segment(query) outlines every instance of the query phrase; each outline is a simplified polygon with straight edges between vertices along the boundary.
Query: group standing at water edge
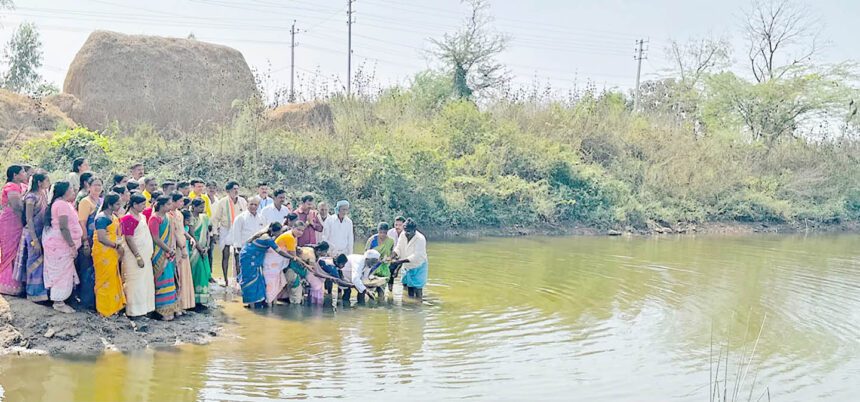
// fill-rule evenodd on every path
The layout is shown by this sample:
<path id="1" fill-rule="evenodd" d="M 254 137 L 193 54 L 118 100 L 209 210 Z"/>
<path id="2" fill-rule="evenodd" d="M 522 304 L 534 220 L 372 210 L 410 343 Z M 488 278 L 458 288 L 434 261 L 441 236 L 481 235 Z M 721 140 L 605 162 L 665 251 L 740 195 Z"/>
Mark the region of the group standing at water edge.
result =
<path id="1" fill-rule="evenodd" d="M 366 298 L 381 299 L 392 293 L 396 278 L 401 275 L 405 295 L 421 300 L 428 271 L 426 240 L 413 220 L 397 217 L 392 228 L 387 222 L 378 223 L 378 231 L 367 240 L 362 254 L 354 254 L 354 232 L 348 200 L 337 201 L 333 216 L 324 201 L 316 205 L 313 195 L 304 195 L 295 209 L 287 202 L 286 191 L 278 189 L 270 195 L 267 183 L 259 183 L 258 194 L 246 199 L 239 195 L 239 184 L 233 181 L 225 184 L 226 195 L 218 197 L 216 183 L 196 179 L 185 182 L 162 182 L 144 176 L 143 164 L 133 165 L 130 175 L 114 174 L 108 184 L 91 171 L 86 158 L 75 159 L 67 179 L 51 184 L 47 172 L 27 165 L 9 165 L 0 200 L 0 294 L 22 296 L 37 303 L 52 303 L 55 310 L 71 314 L 75 308 L 94 310 L 106 317 L 123 312 L 129 317 L 153 316 L 169 321 L 189 310 L 202 311 L 209 305 L 215 247 L 221 250 L 221 266 L 225 287 L 231 286 L 231 277 L 241 291 L 243 302 L 252 308 L 281 303 L 322 305 L 326 296 L 349 305 L 354 288 L 358 303 L 364 303 Z M 231 260 L 234 276 L 230 275 Z"/>

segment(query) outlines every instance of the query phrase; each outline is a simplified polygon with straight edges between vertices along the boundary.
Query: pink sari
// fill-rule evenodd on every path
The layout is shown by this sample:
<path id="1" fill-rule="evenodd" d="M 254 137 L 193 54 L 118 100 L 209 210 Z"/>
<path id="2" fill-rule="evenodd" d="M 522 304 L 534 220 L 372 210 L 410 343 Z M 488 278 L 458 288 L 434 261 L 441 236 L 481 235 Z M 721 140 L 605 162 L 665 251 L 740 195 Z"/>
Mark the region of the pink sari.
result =
<path id="1" fill-rule="evenodd" d="M 15 193 L 22 194 L 20 184 L 11 182 L 7 182 L 2 189 L 2 194 L 0 194 L 0 206 L 2 206 L 2 212 L 0 212 L 0 293 L 10 295 L 17 295 L 21 293 L 23 289 L 23 285 L 13 274 L 15 264 L 20 246 L 23 229 L 23 223 L 21 218 L 13 209 L 9 203 L 9 195 Z"/>
<path id="2" fill-rule="evenodd" d="M 271 304 L 278 299 L 281 293 L 287 285 L 287 280 L 282 270 L 287 266 L 287 260 L 276 252 L 270 249 L 266 252 L 263 263 L 263 275 L 265 279 L 266 289 L 266 302 Z"/>
<path id="3" fill-rule="evenodd" d="M 79 281 L 74 264 L 78 249 L 81 245 L 82 229 L 77 218 L 77 214 L 72 203 L 62 200 L 56 200 L 51 208 L 51 218 L 50 227 L 46 227 L 43 239 L 44 261 L 44 285 L 49 291 L 51 301 L 65 301 L 71 294 L 72 290 Z M 61 216 L 67 216 L 69 230 L 75 246 L 73 248 L 68 245 L 62 234 L 59 221 Z"/>

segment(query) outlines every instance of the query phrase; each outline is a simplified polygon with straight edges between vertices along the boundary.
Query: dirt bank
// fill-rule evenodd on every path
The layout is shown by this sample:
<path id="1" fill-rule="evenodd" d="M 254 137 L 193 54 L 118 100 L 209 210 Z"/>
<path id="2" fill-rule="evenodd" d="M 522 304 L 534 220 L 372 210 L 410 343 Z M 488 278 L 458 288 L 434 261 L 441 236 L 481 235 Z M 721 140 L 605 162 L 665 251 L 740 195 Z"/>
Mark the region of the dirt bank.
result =
<path id="1" fill-rule="evenodd" d="M 211 308 L 208 313 L 190 313 L 171 322 L 165 322 L 143 318 L 132 321 L 124 316 L 104 318 L 93 312 L 77 312 L 73 314 L 58 313 L 50 307 L 38 304 L 17 297 L 0 297 L 0 353 L 45 353 L 53 355 L 97 355 L 109 350 L 124 352 L 152 347 L 174 345 L 183 343 L 206 344 L 220 331 L 220 324 L 225 318 L 218 308 Z"/>

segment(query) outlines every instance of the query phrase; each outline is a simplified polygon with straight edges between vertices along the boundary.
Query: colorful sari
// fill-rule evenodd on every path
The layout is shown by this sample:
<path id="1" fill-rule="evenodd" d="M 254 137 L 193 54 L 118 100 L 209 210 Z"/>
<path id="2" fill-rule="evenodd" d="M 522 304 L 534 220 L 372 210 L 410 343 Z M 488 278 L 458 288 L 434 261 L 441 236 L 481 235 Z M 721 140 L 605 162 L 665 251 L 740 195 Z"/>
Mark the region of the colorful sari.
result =
<path id="1" fill-rule="evenodd" d="M 86 237 L 90 247 L 90 253 L 86 252 L 82 246 L 79 250 L 76 265 L 78 276 L 80 280 L 80 284 L 76 290 L 78 299 L 81 306 L 87 309 L 95 310 L 95 270 L 93 262 L 92 250 L 93 244 L 93 237 L 95 233 L 95 219 L 101 206 L 101 200 L 94 203 L 89 196 L 80 200 L 78 204 L 78 218 L 80 219 L 81 215 L 84 211 L 89 212 L 86 216 Z"/>
<path id="2" fill-rule="evenodd" d="M 209 289 L 209 282 L 211 278 L 211 266 L 208 254 L 202 254 L 193 246 L 190 259 L 191 267 L 191 272 L 194 288 L 195 298 L 195 302 L 201 304 L 208 304 L 210 300 Z M 197 243 L 204 246 L 209 246 L 209 231 L 210 221 L 208 216 L 203 213 L 193 219 L 191 234 Z"/>
<path id="3" fill-rule="evenodd" d="M 263 273 L 266 286 L 266 303 L 274 303 L 279 297 L 287 285 L 287 281 L 283 271 L 286 266 L 287 260 L 274 250 L 267 250 L 264 258 Z"/>
<path id="4" fill-rule="evenodd" d="M 44 285 L 49 291 L 50 301 L 64 301 L 69 298 L 75 285 L 80 282 L 76 272 L 74 263 L 78 248 L 81 246 L 82 230 L 77 220 L 77 214 L 72 204 L 63 200 L 56 200 L 51 207 L 51 225 L 45 229 L 42 241 L 44 256 L 44 266 L 43 271 Z M 67 217 L 69 229 L 74 246 L 70 248 L 62 234 L 59 221 L 62 216 Z"/>
<path id="5" fill-rule="evenodd" d="M 176 267 L 174 259 L 168 259 L 168 252 L 160 247 L 157 243 L 153 242 L 152 266 L 154 271 L 155 283 L 155 305 L 156 311 L 163 316 L 169 316 L 179 310 L 178 298 L 176 284 Z M 156 214 L 149 219 L 149 226 L 151 234 L 161 239 L 166 245 L 175 244 L 169 217 L 163 218 Z"/>
<path id="6" fill-rule="evenodd" d="M 243 303 L 250 304 L 261 302 L 266 299 L 266 287 L 265 278 L 263 274 L 263 268 L 266 252 L 269 250 L 275 250 L 279 247 L 271 237 L 261 237 L 249 243 L 242 248 L 239 257 L 239 261 L 241 268 L 239 279 L 242 291 Z"/>
<path id="7" fill-rule="evenodd" d="M 119 254 L 116 249 L 108 247 L 98 241 L 98 234 L 96 233 L 93 240 L 92 257 L 94 264 L 96 309 L 102 316 L 109 317 L 120 311 L 125 306 L 125 300 L 119 267 Z M 110 217 L 102 215 L 97 218 L 95 222 L 96 231 L 105 229 L 108 239 L 115 243 L 119 237 L 119 219 L 112 215 Z"/>
<path id="8" fill-rule="evenodd" d="M 23 284 L 15 278 L 14 271 L 19 249 L 21 244 L 21 240 L 23 228 L 23 223 L 20 215 L 16 214 L 9 202 L 9 196 L 14 193 L 21 194 L 21 187 L 19 183 L 8 182 L 3 186 L 0 198 L 0 206 L 2 206 L 2 211 L 0 211 L 0 293 L 10 295 L 16 295 L 20 294 L 23 288 Z"/>
<path id="9" fill-rule="evenodd" d="M 379 234 L 375 234 L 367 241 L 366 250 L 374 249 L 380 253 L 380 261 L 382 261 L 391 256 L 394 246 L 394 240 L 390 237 L 386 237 L 386 241 L 379 241 Z M 386 262 L 380 262 L 375 270 L 371 269 L 371 274 L 378 277 L 388 278 L 391 275 L 390 270 L 390 263 Z"/>
<path id="10" fill-rule="evenodd" d="M 170 219 L 174 235 L 177 240 L 181 240 L 181 244 L 186 248 L 184 253 L 178 247 L 175 265 L 176 266 L 178 282 L 178 292 L 179 308 L 185 310 L 195 308 L 195 293 L 190 260 L 189 245 L 185 235 L 185 231 L 184 218 L 180 210 L 176 210 L 171 213 Z M 182 257 L 185 253 L 186 257 Z"/>
<path id="11" fill-rule="evenodd" d="M 304 278 L 309 286 L 308 296 L 311 304 L 323 304 L 324 294 L 324 280 L 312 273 L 306 274 Z M 300 247 L 297 254 L 299 258 L 310 266 L 314 266 L 316 259 L 315 250 L 311 247 Z"/>
<path id="12" fill-rule="evenodd" d="M 120 219 L 120 223 L 122 234 L 125 238 L 124 253 L 121 265 L 125 298 L 127 303 L 126 308 L 126 315 L 130 317 L 143 316 L 155 310 L 155 288 L 152 264 L 153 242 L 149 229 L 144 221 L 141 225 L 142 215 L 135 216 L 130 213 Z M 128 245 L 133 243 L 144 263 L 142 269 L 138 264 L 136 258 Z"/>
<path id="13" fill-rule="evenodd" d="M 26 284 L 25 289 L 28 300 L 36 302 L 48 300 L 47 290 L 44 285 L 43 274 L 44 261 L 43 250 L 41 246 L 45 221 L 44 223 L 47 207 L 47 200 L 44 194 L 30 192 L 24 197 L 25 209 L 27 202 L 32 202 L 34 209 L 33 220 L 27 223 L 32 226 L 36 234 L 34 239 L 29 230 L 24 229 L 16 265 L 16 279 Z"/>

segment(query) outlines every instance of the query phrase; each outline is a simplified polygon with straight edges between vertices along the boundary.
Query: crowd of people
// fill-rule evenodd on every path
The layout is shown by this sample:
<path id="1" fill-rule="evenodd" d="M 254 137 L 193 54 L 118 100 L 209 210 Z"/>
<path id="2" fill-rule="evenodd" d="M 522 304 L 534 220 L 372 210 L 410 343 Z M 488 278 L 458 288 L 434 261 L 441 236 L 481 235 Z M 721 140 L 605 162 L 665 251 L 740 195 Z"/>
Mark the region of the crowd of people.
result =
<path id="1" fill-rule="evenodd" d="M 204 311 L 210 302 L 210 284 L 215 284 L 212 274 L 216 246 L 221 252 L 222 286 L 237 288 L 248 307 L 262 307 L 281 303 L 322 305 L 327 294 L 333 302 L 351 303 L 353 291 L 359 304 L 391 294 L 398 276 L 402 277 L 404 296 L 422 299 L 428 272 L 426 241 L 414 220 L 396 216 L 392 225 L 380 221 L 376 232 L 366 241 L 363 253 L 355 253 L 355 237 L 348 200 L 337 201 L 332 215 L 326 202 L 317 203 L 312 194 L 302 195 L 294 208 L 283 189 L 271 191 L 267 183 L 259 183 L 256 193 L 248 198 L 240 196 L 240 185 L 234 181 L 227 182 L 221 194 L 217 184 L 199 179 L 160 182 L 146 175 L 143 164 L 132 165 L 129 174 L 113 174 L 108 181 L 94 174 L 85 158 L 74 159 L 68 178 L 52 184 L 46 171 L 26 165 L 9 165 L 0 200 L 0 294 L 25 297 L 34 302 L 51 303 L 58 312 L 72 313 L 77 309 L 93 309 L 105 317 L 123 313 L 129 317 L 151 316 L 169 321 L 189 310 Z"/>

